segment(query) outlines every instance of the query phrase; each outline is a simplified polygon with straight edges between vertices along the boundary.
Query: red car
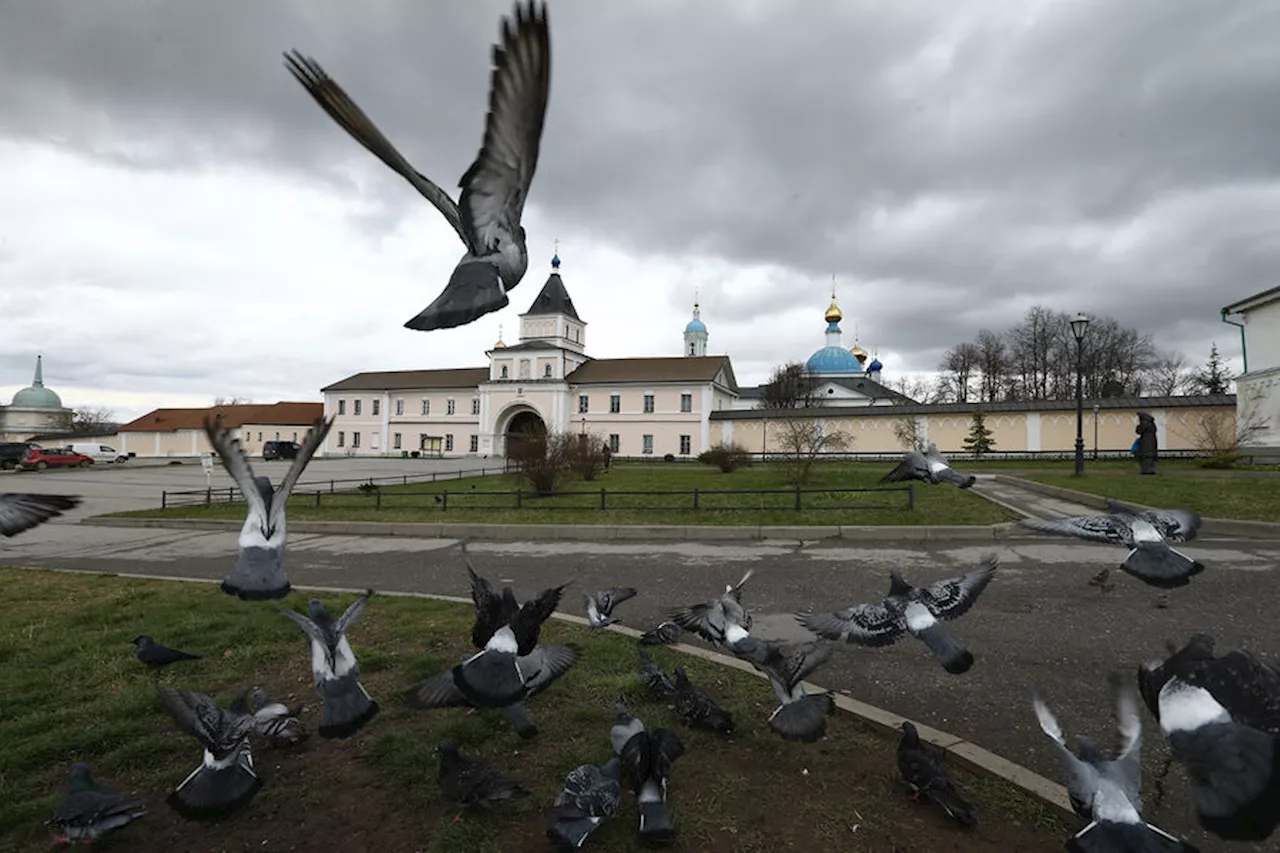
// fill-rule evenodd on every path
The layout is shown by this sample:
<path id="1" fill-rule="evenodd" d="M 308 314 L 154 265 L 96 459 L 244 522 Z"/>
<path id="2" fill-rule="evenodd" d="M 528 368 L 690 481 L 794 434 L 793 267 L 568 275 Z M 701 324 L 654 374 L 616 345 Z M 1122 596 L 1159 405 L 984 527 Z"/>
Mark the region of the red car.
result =
<path id="1" fill-rule="evenodd" d="M 63 448 L 54 449 L 31 447 L 26 453 L 20 462 L 21 468 L 41 470 L 52 467 L 88 467 L 95 463 L 91 457 Z"/>

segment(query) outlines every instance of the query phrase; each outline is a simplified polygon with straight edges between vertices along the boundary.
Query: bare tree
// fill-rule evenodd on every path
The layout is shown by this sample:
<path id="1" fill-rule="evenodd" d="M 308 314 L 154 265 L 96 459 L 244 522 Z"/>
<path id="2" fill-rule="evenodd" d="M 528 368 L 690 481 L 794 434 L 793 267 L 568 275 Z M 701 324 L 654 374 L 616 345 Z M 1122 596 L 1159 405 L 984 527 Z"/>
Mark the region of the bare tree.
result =
<path id="1" fill-rule="evenodd" d="M 538 495 L 554 495 L 559 479 L 572 468 L 579 446 L 579 436 L 569 433 L 538 430 L 522 436 L 521 441 L 509 445 L 508 456 L 519 472 L 530 484 Z"/>
<path id="2" fill-rule="evenodd" d="M 783 421 L 778 440 L 786 455 L 784 470 L 789 483 L 799 486 L 807 483 L 814 464 L 823 453 L 837 453 L 852 447 L 853 438 L 838 429 L 828 430 L 820 418 L 790 418 Z"/>
<path id="3" fill-rule="evenodd" d="M 1235 411 L 1209 411 L 1187 426 L 1187 438 L 1196 449 L 1211 457 L 1231 456 L 1237 453 L 1241 445 L 1247 445 L 1270 430 L 1269 419 L 1254 412 L 1248 412 L 1238 419 Z"/>
<path id="4" fill-rule="evenodd" d="M 113 410 L 105 407 L 77 407 L 73 413 L 70 425 L 74 432 L 82 434 L 109 432 L 116 429 L 119 425 Z"/>
<path id="5" fill-rule="evenodd" d="M 927 378 L 915 376 L 901 375 L 890 382 L 887 387 L 907 398 L 910 402 L 925 403 L 937 402 L 938 393 Z"/>
<path id="6" fill-rule="evenodd" d="M 252 399 L 248 397 L 243 397 L 235 396 L 227 398 L 219 396 L 214 398 L 212 405 L 214 407 L 240 405 L 248 405 L 253 403 Z"/>
<path id="7" fill-rule="evenodd" d="M 954 346 L 944 353 L 939 368 L 941 372 L 939 391 L 944 401 L 964 403 L 969 401 L 971 385 L 974 375 L 977 371 L 981 353 L 977 345 L 973 343 L 965 342 Z"/>
<path id="8" fill-rule="evenodd" d="M 1044 400 L 1050 397 L 1050 364 L 1054 349 L 1055 338 L 1060 330 L 1061 317 L 1044 307 L 1037 305 L 1028 310 L 1021 325 L 1015 327 L 1009 331 L 1010 352 L 1013 369 L 1017 377 L 1021 397 L 1030 400 Z"/>
<path id="9" fill-rule="evenodd" d="M 1176 396 L 1185 394 L 1189 387 L 1192 379 L 1186 357 L 1180 351 L 1169 351 L 1156 356 L 1146 373 L 1144 388 L 1152 396 Z"/>
<path id="10" fill-rule="evenodd" d="M 893 431 L 894 435 L 906 450 L 924 451 L 925 447 L 925 433 L 918 418 L 913 415 L 904 415 L 894 420 Z"/>
<path id="11" fill-rule="evenodd" d="M 993 402 L 1004 397 L 1009 384 L 1009 357 L 1006 345 L 1002 336 L 987 329 L 981 329 L 978 334 L 975 344 L 977 351 L 977 363 L 976 368 L 980 376 L 978 394 L 980 401 Z"/>
<path id="12" fill-rule="evenodd" d="M 584 481 L 593 481 L 604 469 L 609 446 L 602 436 L 594 434 L 578 433 L 570 459 L 570 467 Z"/>
<path id="13" fill-rule="evenodd" d="M 775 368 L 769 380 L 762 388 L 762 396 L 757 408 L 777 410 L 808 408 L 820 405 L 821 401 L 815 395 L 815 382 L 803 364 L 793 362 Z"/>

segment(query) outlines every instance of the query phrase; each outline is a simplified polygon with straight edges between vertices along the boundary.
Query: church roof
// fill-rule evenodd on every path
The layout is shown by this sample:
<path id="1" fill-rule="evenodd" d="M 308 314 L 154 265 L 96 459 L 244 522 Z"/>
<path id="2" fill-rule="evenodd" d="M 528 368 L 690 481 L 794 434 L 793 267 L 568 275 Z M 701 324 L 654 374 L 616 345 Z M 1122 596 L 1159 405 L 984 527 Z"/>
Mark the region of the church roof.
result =
<path id="1" fill-rule="evenodd" d="M 221 416 L 221 424 L 229 428 L 234 428 L 249 424 L 291 425 L 308 426 L 324 415 L 324 404 L 319 402 L 279 402 L 271 404 L 246 404 L 218 406 L 203 408 L 163 408 L 154 410 L 118 428 L 115 432 L 172 432 L 183 429 L 202 429 L 206 416 Z"/>
<path id="2" fill-rule="evenodd" d="M 322 388 L 321 392 L 342 391 L 373 391 L 403 389 L 427 389 L 474 388 L 489 378 L 489 367 L 426 370 L 380 371 L 358 373 Z M 514 345 L 507 350 L 515 349 Z"/>
<path id="3" fill-rule="evenodd" d="M 42 374 L 42 357 L 38 355 L 32 385 L 20 390 L 14 395 L 11 405 L 15 408 L 52 409 L 63 409 L 62 402 L 58 394 L 44 385 Z"/>
<path id="4" fill-rule="evenodd" d="M 558 272 L 553 271 L 549 276 L 545 284 L 524 316 L 537 315 L 563 314 L 575 320 L 581 321 L 577 314 L 572 301 Z"/>
<path id="5" fill-rule="evenodd" d="M 711 382 L 724 370 L 728 387 L 737 390 L 729 357 L 722 356 L 599 359 L 587 361 L 568 375 L 567 381 L 576 384 L 598 384 L 628 382 Z"/>

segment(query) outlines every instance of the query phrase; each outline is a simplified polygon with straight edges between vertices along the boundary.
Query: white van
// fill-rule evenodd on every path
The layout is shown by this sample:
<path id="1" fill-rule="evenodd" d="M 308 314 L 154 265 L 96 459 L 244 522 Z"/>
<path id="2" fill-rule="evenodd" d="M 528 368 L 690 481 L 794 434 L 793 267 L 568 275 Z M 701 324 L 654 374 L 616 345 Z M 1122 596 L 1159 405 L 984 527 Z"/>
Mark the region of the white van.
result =
<path id="1" fill-rule="evenodd" d="M 127 461 L 128 455 L 118 451 L 114 448 L 106 445 L 94 443 L 74 443 L 70 445 L 72 451 L 88 456 L 96 462 L 112 463 L 123 463 Z"/>

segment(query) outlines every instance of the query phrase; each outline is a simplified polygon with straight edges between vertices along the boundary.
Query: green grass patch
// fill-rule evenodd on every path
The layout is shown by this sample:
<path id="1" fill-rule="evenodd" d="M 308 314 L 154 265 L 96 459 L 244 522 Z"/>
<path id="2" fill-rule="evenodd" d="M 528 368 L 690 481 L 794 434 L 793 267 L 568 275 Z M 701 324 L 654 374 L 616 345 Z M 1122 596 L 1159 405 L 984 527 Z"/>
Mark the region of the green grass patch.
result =
<path id="1" fill-rule="evenodd" d="M 1080 477 L 1065 475 L 1028 475 L 1026 479 L 1124 501 L 1129 501 L 1159 508 L 1188 508 L 1206 517 L 1272 522 L 1280 521 L 1280 479 L 1268 476 L 1198 476 L 1167 471 L 1162 469 L 1156 476 L 1115 476 L 1086 473 Z"/>
<path id="2" fill-rule="evenodd" d="M 908 802 L 896 775 L 895 740 L 841 715 L 831 719 L 827 738 L 815 744 L 788 744 L 766 728 L 774 701 L 765 681 L 662 647 L 652 653 L 668 669 L 678 662 L 735 715 L 739 730 L 733 737 L 679 728 L 673 709 L 641 695 L 634 642 L 611 632 L 594 633 L 552 620 L 544 630 L 544 641 L 578 643 L 584 656 L 569 674 L 528 706 L 542 734 L 522 742 L 496 712 L 413 711 L 400 698 L 407 686 L 469 654 L 470 606 L 401 597 L 375 596 L 350 636 L 363 667 L 362 680 L 383 711 L 349 741 L 310 740 L 295 750 L 274 750 L 255 744 L 255 760 L 265 785 L 251 805 L 227 819 L 208 823 L 184 822 L 162 800 L 200 761 L 200 747 L 161 710 L 150 676 L 134 658 L 130 638 L 144 631 L 163 643 L 205 655 L 201 660 L 172 666 L 161 679 L 229 702 L 237 688 L 258 685 L 294 709 L 313 732 L 319 718 L 304 635 L 276 609 L 304 605 L 302 592 L 275 603 L 246 603 L 222 594 L 215 585 L 0 568 L 8 604 L 0 635 L 0 850 L 47 850 L 50 834 L 43 824 L 56 807 L 70 762 L 88 761 L 99 780 L 127 793 L 152 797 L 151 813 L 118 833 L 106 848 L 140 853 L 202 849 L 290 849 L 294 846 L 474 853 L 547 849 L 544 820 L 565 773 L 577 764 L 607 760 L 612 703 L 621 697 L 651 727 L 676 727 L 688 751 L 676 764 L 669 798 L 681 837 L 677 851 L 734 850 L 746 853 L 841 844 L 841 849 L 889 851 L 909 836 L 915 849 L 982 851 L 1055 848 L 1069 831 L 1048 807 L 1011 786 L 953 768 L 953 774 L 983 815 L 979 833 L 961 834 L 933 809 Z M 534 795 L 494 813 L 469 813 L 462 823 L 450 824 L 458 809 L 438 794 L 434 746 L 444 736 L 526 785 Z M 634 799 L 627 793 L 621 813 L 591 837 L 587 847 L 604 853 L 639 850 Z M 354 596 L 325 596 L 330 611 L 343 609 Z M 760 809 L 762 801 L 786 793 L 787 808 Z"/>

